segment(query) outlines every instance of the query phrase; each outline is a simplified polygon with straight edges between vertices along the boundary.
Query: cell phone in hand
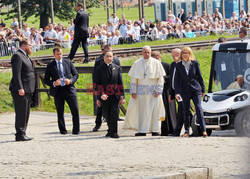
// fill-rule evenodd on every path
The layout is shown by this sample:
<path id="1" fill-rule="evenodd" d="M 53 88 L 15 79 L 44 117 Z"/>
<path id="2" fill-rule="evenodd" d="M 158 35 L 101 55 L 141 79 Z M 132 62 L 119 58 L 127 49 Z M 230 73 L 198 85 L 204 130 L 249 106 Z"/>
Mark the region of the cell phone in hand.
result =
<path id="1" fill-rule="evenodd" d="M 179 94 L 179 100 L 176 101 L 181 102 L 183 101 L 183 100 L 181 96 Z"/>

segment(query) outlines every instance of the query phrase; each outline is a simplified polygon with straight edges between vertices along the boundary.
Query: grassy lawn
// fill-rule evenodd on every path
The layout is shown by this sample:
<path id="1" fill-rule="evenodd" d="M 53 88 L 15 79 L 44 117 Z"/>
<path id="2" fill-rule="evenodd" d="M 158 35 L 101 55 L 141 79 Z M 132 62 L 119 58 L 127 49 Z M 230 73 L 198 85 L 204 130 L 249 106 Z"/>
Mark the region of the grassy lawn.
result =
<path id="1" fill-rule="evenodd" d="M 104 7 L 99 7 L 101 8 L 93 8 L 87 9 L 88 13 L 90 13 L 89 19 L 90 18 L 89 22 L 91 27 L 99 23 L 107 23 L 107 11 L 104 10 Z M 133 21 L 135 20 L 139 20 L 139 12 L 138 7 L 132 7 L 130 8 L 118 9 L 117 8 L 116 13 L 119 19 L 122 16 L 120 15 L 125 14 L 127 19 L 129 19 Z M 39 28 L 40 22 L 39 18 L 36 18 L 34 15 L 29 18 L 28 18 L 26 22 L 28 23 L 30 27 L 34 27 Z M 147 20 L 155 20 L 154 11 L 154 7 L 145 7 L 145 15 Z M 55 22 L 57 23 L 61 23 L 65 26 L 68 26 L 70 21 L 62 21 L 55 17 Z M 10 27 L 10 25 L 13 21 L 13 19 L 8 19 L 10 20 L 5 20 L 5 22 L 7 25 L 7 27 Z M 2 18 L 6 19 L 7 17 L 7 15 L 2 15 L 0 18 Z M 112 8 L 111 10 L 110 8 L 110 14 L 114 13 L 113 12 Z M 3 10 L 7 12 L 7 9 Z"/>
<path id="2" fill-rule="evenodd" d="M 0 90 L 0 113 L 6 112 L 10 112 L 14 111 L 14 106 L 12 102 L 12 98 L 10 93 L 9 90 L 9 85 L 11 78 L 11 72 L 9 71 L 7 72 L 0 72 L 0 85 L 1 83 Z"/>
<path id="3" fill-rule="evenodd" d="M 1 72 L 0 75 L 1 88 L 0 93 L 0 113 L 14 111 L 13 107 L 12 100 L 10 93 L 8 90 L 9 83 L 11 78 L 11 72 Z M 207 90 L 208 86 L 212 54 L 212 50 L 198 50 L 200 51 L 195 51 L 195 55 L 200 64 L 202 72 L 206 87 Z M 78 101 L 79 105 L 80 113 L 81 114 L 93 115 L 93 96 L 85 93 L 78 93 Z M 51 112 L 56 112 L 53 99 L 51 96 L 49 99 L 46 93 L 41 93 L 42 99 L 41 97 L 42 104 L 40 108 L 33 108 L 32 110 L 46 111 Z M 92 76 L 89 74 L 81 74 L 76 84 L 76 88 L 82 88 L 86 89 L 88 83 L 92 83 Z M 121 65 L 124 66 L 128 65 L 132 65 L 135 60 L 139 59 L 139 57 L 132 57 L 128 59 L 121 59 Z M 170 53 L 165 53 L 167 54 L 162 54 L 162 60 L 165 62 L 172 63 L 172 58 Z M 129 89 L 130 78 L 127 74 L 123 74 L 124 87 Z M 131 95 L 127 93 L 125 96 L 127 103 L 124 104 L 126 109 Z M 69 107 L 65 104 L 65 112 L 70 112 Z M 87 64 L 89 66 L 93 66 L 94 62 Z M 76 64 L 77 66 L 81 66 L 83 64 Z"/>

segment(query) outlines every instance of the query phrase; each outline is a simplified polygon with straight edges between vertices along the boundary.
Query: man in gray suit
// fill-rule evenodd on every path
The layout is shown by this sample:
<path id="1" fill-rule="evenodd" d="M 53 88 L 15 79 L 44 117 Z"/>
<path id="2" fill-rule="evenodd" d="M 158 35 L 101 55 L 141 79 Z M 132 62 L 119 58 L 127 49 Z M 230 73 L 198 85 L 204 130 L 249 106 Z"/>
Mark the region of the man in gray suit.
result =
<path id="1" fill-rule="evenodd" d="M 35 77 L 33 64 L 31 60 L 31 59 L 27 56 L 31 54 L 31 48 L 32 46 L 29 40 L 23 40 L 21 41 L 20 42 L 20 47 L 18 51 L 13 55 L 11 60 L 12 70 L 12 78 L 10 84 L 10 89 L 14 104 L 15 108 L 15 121 L 16 137 L 16 141 L 28 141 L 33 139 L 28 137 L 26 135 L 26 130 L 27 128 L 30 111 L 30 107 L 32 95 L 34 93 L 35 89 Z"/>

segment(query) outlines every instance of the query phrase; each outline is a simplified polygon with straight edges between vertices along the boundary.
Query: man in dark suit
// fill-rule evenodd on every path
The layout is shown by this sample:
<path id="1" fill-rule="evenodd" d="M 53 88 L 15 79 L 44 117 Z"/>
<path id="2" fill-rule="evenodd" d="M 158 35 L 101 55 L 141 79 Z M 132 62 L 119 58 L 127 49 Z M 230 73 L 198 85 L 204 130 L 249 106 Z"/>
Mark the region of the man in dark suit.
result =
<path id="1" fill-rule="evenodd" d="M 104 60 L 104 55 L 106 51 L 112 51 L 112 50 L 111 46 L 107 45 L 102 45 L 101 47 L 102 51 L 102 55 L 96 59 L 94 67 L 93 78 L 93 83 L 96 84 L 96 80 L 95 77 L 97 70 L 98 67 L 104 63 L 105 63 Z M 93 132 L 97 132 L 101 126 L 102 122 L 102 107 L 97 107 L 96 118 L 95 122 L 96 124 L 94 128 L 93 127 Z M 115 56 L 113 56 L 113 60 L 112 63 L 117 65 L 121 67 L 119 59 Z M 120 74 L 122 78 L 122 71 Z M 124 99 L 125 101 L 125 98 Z"/>
<path id="2" fill-rule="evenodd" d="M 77 3 L 76 10 L 78 11 L 76 17 L 73 22 L 74 22 L 75 26 L 74 39 L 73 41 L 71 50 L 69 56 L 67 57 L 71 60 L 73 59 L 78 48 L 80 44 L 80 42 L 82 42 L 82 46 L 84 51 L 85 57 L 84 63 L 88 63 L 89 62 L 88 47 L 87 39 L 89 36 L 89 30 L 88 32 L 89 24 L 89 17 L 87 13 L 83 10 L 83 4 L 81 3 Z"/>
<path id="3" fill-rule="evenodd" d="M 58 124 L 59 129 L 61 134 L 67 134 L 64 117 L 64 107 L 65 101 L 67 102 L 70 108 L 72 116 L 73 124 L 72 134 L 77 135 L 79 134 L 80 125 L 79 124 L 79 112 L 77 98 L 76 90 L 74 84 L 77 80 L 79 76 L 77 71 L 73 64 L 70 60 L 64 59 L 62 57 L 62 51 L 60 47 L 55 47 L 53 50 L 53 54 L 55 58 L 55 60 L 54 60 L 48 64 L 46 70 L 44 80 L 46 85 L 50 86 L 50 93 L 54 98 L 55 105 L 57 110 Z"/>
<path id="4" fill-rule="evenodd" d="M 20 47 L 18 51 L 14 54 L 11 60 L 12 70 L 12 78 L 10 84 L 10 89 L 14 104 L 15 108 L 15 121 L 16 137 L 16 141 L 28 141 L 33 139 L 26 136 L 26 131 L 28 123 L 30 111 L 30 107 L 32 95 L 34 93 L 35 89 L 35 77 L 33 64 L 28 55 L 31 54 L 31 48 L 32 46 L 29 40 L 23 40 L 19 43 Z"/>
<path id="5" fill-rule="evenodd" d="M 187 19 L 185 12 L 184 14 L 184 9 L 181 9 L 180 14 L 178 14 L 178 18 L 182 21 L 183 24 Z"/>
<path id="6" fill-rule="evenodd" d="M 177 48 L 177 49 L 172 50 L 172 57 L 174 61 L 175 62 L 172 62 L 170 66 L 171 70 L 170 83 L 170 89 L 169 102 L 175 105 L 175 97 L 174 80 L 176 69 L 176 65 L 181 61 L 178 58 L 180 54 L 181 50 Z M 173 136 L 180 136 L 180 133 L 184 123 L 184 119 L 183 108 L 182 102 L 178 102 L 178 106 L 177 121 L 176 127 L 174 129 Z"/>
<path id="7" fill-rule="evenodd" d="M 119 116 L 119 103 L 120 101 L 121 105 L 125 102 L 123 98 L 124 91 L 122 83 L 122 78 L 120 74 L 121 72 L 121 67 L 113 63 L 112 64 L 113 58 L 113 53 L 110 51 L 106 51 L 104 55 L 104 63 L 99 66 L 96 71 L 96 77 L 95 75 L 96 85 L 97 100 L 97 104 L 99 107 L 101 106 L 108 125 L 108 132 L 105 137 L 118 138 L 119 138 L 119 136 L 117 132 L 117 123 Z"/>
<path id="8" fill-rule="evenodd" d="M 170 77 L 171 73 L 170 64 L 163 62 L 161 62 L 163 67 L 166 74 L 166 76 L 164 76 L 164 84 L 163 91 L 162 95 L 165 109 L 165 119 L 166 120 L 162 121 L 161 130 L 161 135 L 164 136 L 172 135 L 176 126 L 177 121 L 176 120 L 176 108 L 175 103 L 171 103 L 169 102 L 170 88 Z M 160 61 L 161 61 L 160 51 L 153 51 L 151 55 L 154 58 Z"/>

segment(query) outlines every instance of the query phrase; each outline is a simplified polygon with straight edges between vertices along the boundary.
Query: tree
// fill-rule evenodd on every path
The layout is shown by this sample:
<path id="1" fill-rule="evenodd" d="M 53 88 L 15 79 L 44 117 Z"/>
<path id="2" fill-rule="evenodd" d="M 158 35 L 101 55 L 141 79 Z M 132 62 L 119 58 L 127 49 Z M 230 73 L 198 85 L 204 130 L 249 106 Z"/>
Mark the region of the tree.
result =
<path id="1" fill-rule="evenodd" d="M 35 15 L 35 17 L 40 19 L 40 28 L 44 28 L 49 22 L 49 18 L 51 17 L 51 10 L 50 8 L 51 0 L 21 0 L 21 5 L 22 17 L 25 22 L 30 16 Z M 54 12 L 55 16 L 59 18 L 61 20 L 70 20 L 71 18 L 75 18 L 76 13 L 75 8 L 76 3 L 82 1 L 74 0 L 55 0 L 53 1 L 54 5 Z M 12 5 L 13 7 L 11 11 L 9 11 L 10 15 L 9 18 L 12 18 L 17 16 L 17 0 L 0 0 L 0 7 L 6 6 L 8 5 Z M 94 6 L 99 6 L 100 4 L 100 0 L 86 0 L 86 7 L 87 9 Z M 0 13 L 5 15 L 5 12 Z"/>

